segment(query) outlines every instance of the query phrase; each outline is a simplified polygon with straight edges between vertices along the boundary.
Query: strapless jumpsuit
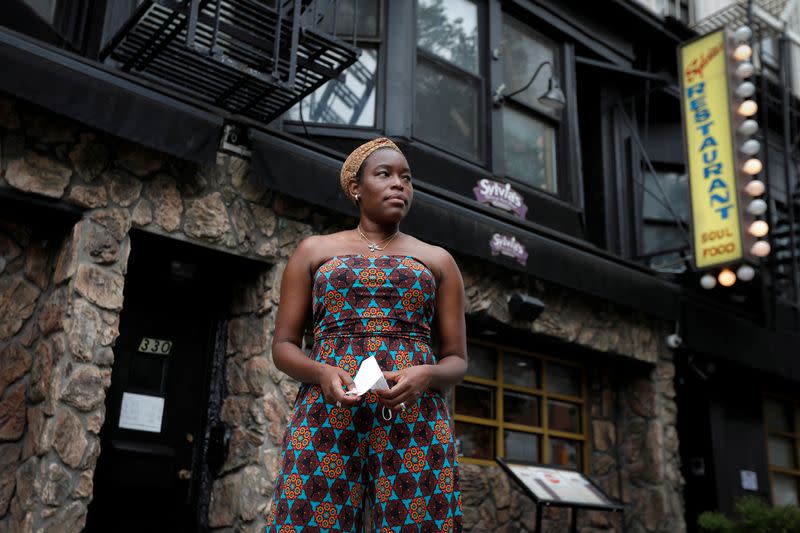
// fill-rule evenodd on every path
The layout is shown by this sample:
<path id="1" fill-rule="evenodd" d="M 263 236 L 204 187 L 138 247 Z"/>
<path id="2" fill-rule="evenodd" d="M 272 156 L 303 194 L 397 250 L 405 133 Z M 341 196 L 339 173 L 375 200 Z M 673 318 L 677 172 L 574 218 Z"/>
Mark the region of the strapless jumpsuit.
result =
<path id="1" fill-rule="evenodd" d="M 450 532 L 463 530 L 456 449 L 448 409 L 442 394 L 430 389 L 403 412 L 386 421 L 376 395 L 368 392 L 354 407 L 327 404 L 318 385 L 303 384 L 300 389 L 282 444 L 281 463 L 266 531 L 279 533 L 330 531 L 354 532 L 363 530 L 364 503 L 369 501 L 374 532 Z M 325 261 L 313 275 L 314 344 L 310 356 L 315 360 L 340 367 L 354 376 L 364 358 L 374 355 L 383 371 L 438 362 L 430 346 L 431 322 L 435 312 L 436 280 L 424 263 L 410 256 L 384 255 L 340 255 Z"/>

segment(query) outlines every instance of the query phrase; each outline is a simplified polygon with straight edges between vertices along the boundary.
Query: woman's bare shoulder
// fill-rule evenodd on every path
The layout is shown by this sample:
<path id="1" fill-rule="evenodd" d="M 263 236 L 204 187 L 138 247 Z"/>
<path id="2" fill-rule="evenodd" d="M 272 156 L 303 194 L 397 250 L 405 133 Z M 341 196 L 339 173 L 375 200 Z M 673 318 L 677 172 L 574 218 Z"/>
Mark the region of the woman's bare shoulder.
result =
<path id="1" fill-rule="evenodd" d="M 340 253 L 343 247 L 346 247 L 350 232 L 348 230 L 322 235 L 312 235 L 307 237 L 300 241 L 293 254 L 300 260 L 307 265 L 310 271 L 314 271 L 317 266 L 324 261 Z"/>
<path id="2" fill-rule="evenodd" d="M 438 280 L 440 279 L 455 267 L 455 262 L 451 254 L 445 249 L 439 246 L 428 243 L 411 236 L 407 236 L 408 240 L 403 248 L 408 248 L 408 254 L 424 262 L 433 272 Z"/>

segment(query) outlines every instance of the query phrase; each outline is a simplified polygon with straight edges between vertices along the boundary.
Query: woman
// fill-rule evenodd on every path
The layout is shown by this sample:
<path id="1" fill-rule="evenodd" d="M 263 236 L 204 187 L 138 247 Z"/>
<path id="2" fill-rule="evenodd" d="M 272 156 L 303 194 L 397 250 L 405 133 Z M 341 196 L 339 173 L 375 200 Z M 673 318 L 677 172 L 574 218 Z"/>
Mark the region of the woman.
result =
<path id="1" fill-rule="evenodd" d="M 289 260 L 283 275 L 272 349 L 276 367 L 303 383 L 283 442 L 282 461 L 267 531 L 362 531 L 364 503 L 369 502 L 374 531 L 461 531 L 461 511 L 457 461 L 448 412 L 442 392 L 461 380 L 466 370 L 463 280 L 452 256 L 440 247 L 430 246 L 398 230 L 414 199 L 411 173 L 404 155 L 390 139 L 378 138 L 356 148 L 345 161 L 340 176 L 342 188 L 361 210 L 357 229 L 304 239 Z M 391 389 L 370 392 L 360 397 L 344 394 L 354 387 L 353 379 L 363 359 L 374 355 Z M 309 358 L 300 350 L 305 321 L 313 310 L 314 345 Z M 435 355 L 429 345 L 432 324 L 438 331 L 441 349 Z"/>

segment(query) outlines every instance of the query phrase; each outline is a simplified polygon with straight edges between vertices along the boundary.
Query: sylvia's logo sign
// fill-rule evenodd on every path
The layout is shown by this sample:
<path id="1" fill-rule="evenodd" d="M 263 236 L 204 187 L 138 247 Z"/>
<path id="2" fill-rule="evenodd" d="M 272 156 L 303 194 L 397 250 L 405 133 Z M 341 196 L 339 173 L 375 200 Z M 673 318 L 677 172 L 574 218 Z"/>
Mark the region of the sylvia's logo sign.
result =
<path id="1" fill-rule="evenodd" d="M 524 203 L 523 198 L 518 192 L 512 189 L 510 185 L 484 178 L 479 180 L 473 190 L 476 200 L 511 212 L 524 219 L 528 208 Z"/>
<path id="2" fill-rule="evenodd" d="M 514 236 L 508 236 L 494 233 L 490 241 L 490 249 L 492 255 L 504 255 L 516 259 L 521 265 L 525 265 L 528 257 L 528 253 L 523 245 L 516 240 Z"/>

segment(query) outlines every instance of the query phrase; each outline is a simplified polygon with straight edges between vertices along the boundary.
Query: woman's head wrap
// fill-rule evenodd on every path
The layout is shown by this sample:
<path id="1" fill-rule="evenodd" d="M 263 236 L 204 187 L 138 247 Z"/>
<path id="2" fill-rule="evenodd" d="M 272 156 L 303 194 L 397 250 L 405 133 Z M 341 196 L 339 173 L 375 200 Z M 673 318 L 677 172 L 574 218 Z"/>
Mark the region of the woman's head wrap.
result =
<path id="1" fill-rule="evenodd" d="M 402 152 L 393 141 L 384 137 L 379 137 L 363 144 L 352 151 L 345 161 L 341 169 L 340 176 L 340 186 L 347 196 L 350 197 L 349 182 L 357 179 L 357 174 L 363 163 L 369 156 L 377 150 L 383 148 L 390 148 L 402 154 Z"/>

